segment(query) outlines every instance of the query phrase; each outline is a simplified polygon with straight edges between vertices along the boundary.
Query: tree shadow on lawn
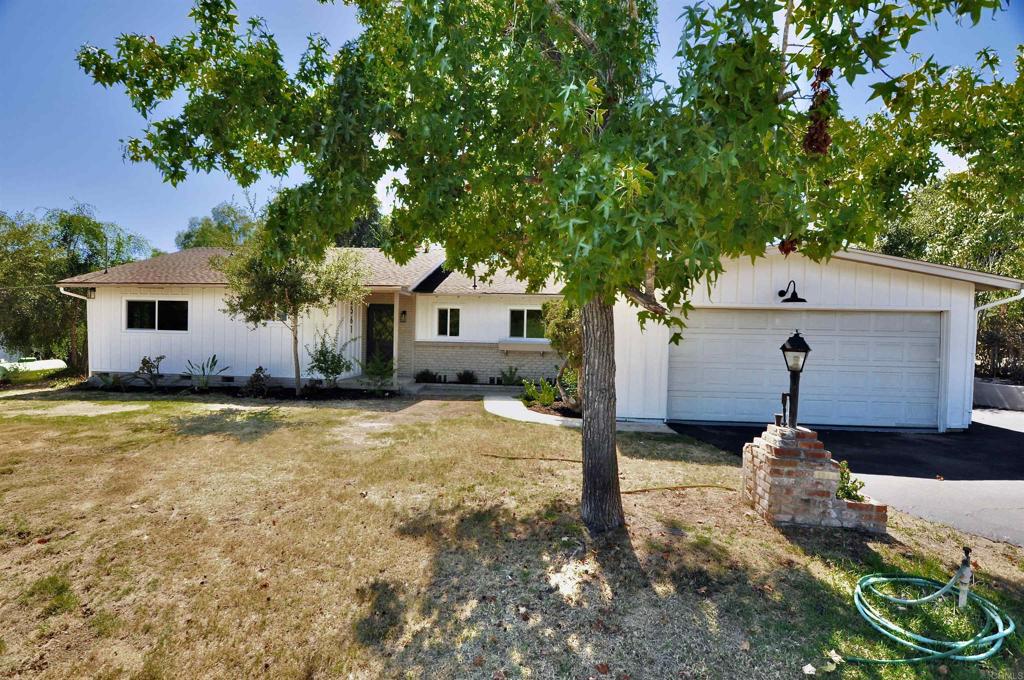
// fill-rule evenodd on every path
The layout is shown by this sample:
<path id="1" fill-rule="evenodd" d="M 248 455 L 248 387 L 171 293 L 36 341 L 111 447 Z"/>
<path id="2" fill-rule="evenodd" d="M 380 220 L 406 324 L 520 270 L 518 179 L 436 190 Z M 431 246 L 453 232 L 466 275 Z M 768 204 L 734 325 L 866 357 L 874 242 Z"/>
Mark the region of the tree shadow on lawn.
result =
<path id="1" fill-rule="evenodd" d="M 368 604 L 366 614 L 355 623 L 356 639 L 379 656 L 388 676 L 418 677 L 665 678 L 797 677 L 806 662 L 823 667 L 827 650 L 894 652 L 858 616 L 851 601 L 853 575 L 888 566 L 867 542 L 835 541 L 823 534 L 807 545 L 827 545 L 829 559 L 846 560 L 849 579 L 830 578 L 772 528 L 751 521 L 742 544 L 713 530 L 685 528 L 673 521 L 654 521 L 591 540 L 579 524 L 576 506 L 557 500 L 526 516 L 496 504 L 480 509 L 458 509 L 408 517 L 398 528 L 398 534 L 430 542 L 433 556 L 426 585 L 417 588 L 376 581 L 364 585 L 357 597 Z M 903 677 L 932 678 L 934 666 L 912 669 Z M 875 669 L 856 669 L 854 677 L 877 677 Z M 740 508 L 723 508 L 723 513 L 744 516 Z M 889 538 L 889 548 L 900 549 L 900 544 Z"/>
<path id="2" fill-rule="evenodd" d="M 241 443 L 246 443 L 255 441 L 279 428 L 284 424 L 281 420 L 279 410 L 273 406 L 259 409 L 224 408 L 202 413 L 183 416 L 173 419 L 171 424 L 175 433 L 184 436 L 197 436 L 218 435 L 231 438 Z"/>
<path id="3" fill-rule="evenodd" d="M 741 459 L 729 454 L 710 444 L 680 434 L 636 433 L 620 433 L 616 436 L 619 455 L 632 459 L 682 462 L 699 464 L 704 467 L 717 466 L 736 468 L 741 467 Z M 687 446 L 680 446 L 681 442 Z"/>

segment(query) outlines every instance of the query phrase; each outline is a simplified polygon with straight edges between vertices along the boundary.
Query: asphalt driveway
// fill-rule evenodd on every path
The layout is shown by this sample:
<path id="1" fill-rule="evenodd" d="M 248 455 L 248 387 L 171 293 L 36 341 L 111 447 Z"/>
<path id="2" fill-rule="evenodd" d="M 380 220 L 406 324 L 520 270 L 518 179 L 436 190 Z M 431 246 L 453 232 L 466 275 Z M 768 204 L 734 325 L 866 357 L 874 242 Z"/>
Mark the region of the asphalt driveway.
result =
<path id="1" fill-rule="evenodd" d="M 855 475 L 865 481 L 865 491 L 871 496 L 900 510 L 994 539 L 1024 545 L 1024 412 L 976 409 L 970 430 L 958 433 L 908 433 L 818 429 L 819 435 L 836 460 L 847 460 Z M 761 433 L 763 427 L 670 424 L 675 431 L 740 455 L 743 444 Z"/>

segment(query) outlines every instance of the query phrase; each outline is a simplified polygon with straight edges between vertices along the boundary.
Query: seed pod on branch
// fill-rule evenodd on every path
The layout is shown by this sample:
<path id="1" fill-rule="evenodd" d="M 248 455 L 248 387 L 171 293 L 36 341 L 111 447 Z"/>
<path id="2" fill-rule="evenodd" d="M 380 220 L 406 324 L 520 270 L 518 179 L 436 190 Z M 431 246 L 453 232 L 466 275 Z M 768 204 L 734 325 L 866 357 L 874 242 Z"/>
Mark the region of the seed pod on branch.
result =
<path id="1" fill-rule="evenodd" d="M 830 121 L 832 112 L 831 102 L 832 92 L 827 83 L 833 72 L 831 67 L 820 67 L 815 70 L 815 77 L 811 84 L 813 95 L 809 113 L 810 120 L 807 131 L 803 140 L 803 149 L 810 154 L 824 154 L 828 152 L 832 142 L 832 138 L 829 132 Z"/>

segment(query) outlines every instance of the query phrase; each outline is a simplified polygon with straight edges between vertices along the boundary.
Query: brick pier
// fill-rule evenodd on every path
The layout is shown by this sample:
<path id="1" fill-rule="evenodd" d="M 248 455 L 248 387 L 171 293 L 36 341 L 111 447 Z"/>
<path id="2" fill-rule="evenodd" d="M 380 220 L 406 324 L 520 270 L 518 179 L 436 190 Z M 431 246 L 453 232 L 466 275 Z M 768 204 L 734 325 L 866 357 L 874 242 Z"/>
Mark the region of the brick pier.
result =
<path id="1" fill-rule="evenodd" d="M 742 493 L 744 500 L 770 523 L 849 528 L 884 534 L 887 522 L 887 506 L 868 499 L 864 503 L 838 499 L 835 495 L 839 480 L 838 463 L 834 461 L 814 431 L 801 427 L 797 428 L 769 425 L 763 434 L 743 447 Z"/>

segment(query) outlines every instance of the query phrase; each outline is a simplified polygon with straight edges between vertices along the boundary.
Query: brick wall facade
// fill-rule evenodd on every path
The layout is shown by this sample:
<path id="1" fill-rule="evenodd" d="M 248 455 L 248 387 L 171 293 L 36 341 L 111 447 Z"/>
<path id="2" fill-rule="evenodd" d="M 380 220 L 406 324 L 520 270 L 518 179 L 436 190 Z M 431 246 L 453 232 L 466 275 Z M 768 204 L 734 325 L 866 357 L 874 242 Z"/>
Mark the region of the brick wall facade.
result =
<path id="1" fill-rule="evenodd" d="M 502 370 L 515 365 L 519 370 L 519 377 L 524 379 L 555 378 L 562 360 L 555 351 L 541 352 L 530 351 L 520 352 L 498 350 L 497 343 L 461 343 L 420 341 L 413 343 L 413 373 L 426 369 L 447 377 L 448 382 L 455 382 L 457 372 L 468 369 L 474 371 L 480 383 L 488 383 L 490 378 L 499 378 Z"/>
<path id="2" fill-rule="evenodd" d="M 743 498 L 769 523 L 851 528 L 880 533 L 886 532 L 887 506 L 868 499 L 864 503 L 835 498 L 839 480 L 838 464 L 812 430 L 769 425 L 766 431 L 743 448 L 742 487 Z"/>

